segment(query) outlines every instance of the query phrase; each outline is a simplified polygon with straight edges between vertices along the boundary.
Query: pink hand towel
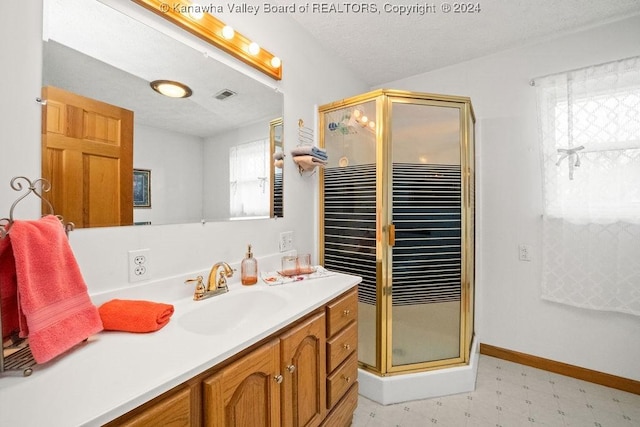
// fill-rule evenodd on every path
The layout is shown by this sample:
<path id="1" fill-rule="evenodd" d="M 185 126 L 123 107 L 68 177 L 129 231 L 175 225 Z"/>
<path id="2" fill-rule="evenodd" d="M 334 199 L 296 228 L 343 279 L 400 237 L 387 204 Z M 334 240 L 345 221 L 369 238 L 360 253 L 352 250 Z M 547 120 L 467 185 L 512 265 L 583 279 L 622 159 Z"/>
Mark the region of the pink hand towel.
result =
<path id="1" fill-rule="evenodd" d="M 0 240 L 0 300 L 2 316 L 2 336 L 3 340 L 19 330 L 20 329 L 19 322 L 17 292 L 17 285 L 15 265 L 15 261 L 9 235 Z"/>
<path id="2" fill-rule="evenodd" d="M 62 226 L 57 217 L 50 215 L 35 221 L 14 221 L 10 234 L 16 269 L 19 307 L 26 320 L 26 328 L 22 325 L 21 336 L 28 336 L 32 353 L 36 362 L 43 363 L 66 351 L 87 338 L 103 329 L 102 323 L 97 309 L 90 300 L 85 283 Z"/>

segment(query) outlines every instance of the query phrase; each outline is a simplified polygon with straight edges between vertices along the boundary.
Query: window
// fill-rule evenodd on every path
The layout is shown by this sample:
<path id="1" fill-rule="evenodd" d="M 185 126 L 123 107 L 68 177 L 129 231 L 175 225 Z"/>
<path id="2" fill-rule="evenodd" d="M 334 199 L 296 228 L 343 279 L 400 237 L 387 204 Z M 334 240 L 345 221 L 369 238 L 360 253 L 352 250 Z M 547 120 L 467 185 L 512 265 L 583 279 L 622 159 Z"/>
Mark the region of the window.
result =
<path id="1" fill-rule="evenodd" d="M 543 298 L 584 307 L 640 314 L 640 233 L 640 57 L 636 57 L 541 78 L 534 81 L 537 88 L 543 169 L 544 217 L 543 224 Z"/>
<path id="2" fill-rule="evenodd" d="M 264 139 L 238 145 L 230 148 L 229 156 L 230 168 L 230 212 L 231 218 L 270 216 L 270 187 L 269 176 L 270 172 L 269 157 L 269 139 Z"/>

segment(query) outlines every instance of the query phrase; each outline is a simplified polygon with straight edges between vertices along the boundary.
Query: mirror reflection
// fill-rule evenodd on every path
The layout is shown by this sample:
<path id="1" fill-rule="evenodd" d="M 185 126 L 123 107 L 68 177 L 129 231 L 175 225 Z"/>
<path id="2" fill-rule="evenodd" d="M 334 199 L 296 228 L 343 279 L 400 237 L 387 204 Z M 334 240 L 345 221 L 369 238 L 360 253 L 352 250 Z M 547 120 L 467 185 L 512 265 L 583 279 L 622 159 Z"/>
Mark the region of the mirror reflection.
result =
<path id="1" fill-rule="evenodd" d="M 44 10 L 43 83 L 46 115 L 43 121 L 43 174 L 52 181 L 53 202 L 57 212 L 80 226 L 183 223 L 210 220 L 261 218 L 282 215 L 282 169 L 274 166 L 274 152 L 282 149 L 282 94 L 176 40 L 97 1 L 79 0 L 46 0 Z M 174 80 L 187 85 L 193 92 L 189 98 L 170 98 L 153 91 L 149 83 L 156 80 Z M 77 107 L 75 99 L 66 98 L 68 92 L 89 103 L 89 107 Z M 70 148 L 90 145 L 98 146 L 95 152 L 74 151 Z M 93 110 L 93 101 L 99 101 L 117 109 Z M 63 90 L 62 102 L 48 97 L 58 88 Z M 126 141 L 131 140 L 132 161 L 126 161 Z M 127 126 L 126 111 L 132 112 L 132 124 Z M 78 164 L 66 170 L 73 159 Z M 279 126 L 275 132 L 273 123 L 278 120 Z"/>

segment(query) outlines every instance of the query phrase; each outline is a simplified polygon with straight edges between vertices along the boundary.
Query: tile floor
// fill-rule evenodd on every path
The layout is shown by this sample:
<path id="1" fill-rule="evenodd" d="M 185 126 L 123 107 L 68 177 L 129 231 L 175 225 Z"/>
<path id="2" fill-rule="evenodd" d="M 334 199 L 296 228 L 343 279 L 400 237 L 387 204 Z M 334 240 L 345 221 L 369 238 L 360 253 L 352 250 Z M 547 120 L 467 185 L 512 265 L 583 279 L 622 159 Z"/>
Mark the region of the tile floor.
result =
<path id="1" fill-rule="evenodd" d="M 487 356 L 480 355 L 476 391 L 443 397 L 384 406 L 360 396 L 352 427 L 421 427 L 425 426 L 468 427 L 570 426 L 577 427 L 640 427 L 640 395 L 633 394 Z"/>

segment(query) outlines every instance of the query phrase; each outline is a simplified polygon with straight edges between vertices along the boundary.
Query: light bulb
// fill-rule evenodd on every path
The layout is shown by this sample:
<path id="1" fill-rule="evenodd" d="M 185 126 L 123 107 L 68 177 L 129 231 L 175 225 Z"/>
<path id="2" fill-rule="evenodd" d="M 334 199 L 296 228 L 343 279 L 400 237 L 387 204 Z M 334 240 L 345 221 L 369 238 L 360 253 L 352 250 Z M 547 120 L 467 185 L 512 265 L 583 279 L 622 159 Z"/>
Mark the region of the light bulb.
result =
<path id="1" fill-rule="evenodd" d="M 235 33 L 234 29 L 230 26 L 229 25 L 225 25 L 222 30 L 222 35 L 225 39 L 229 40 L 233 38 L 235 34 Z"/>
<path id="2" fill-rule="evenodd" d="M 277 69 L 278 68 L 281 66 L 281 62 L 280 58 L 274 56 L 271 60 L 270 62 L 272 67 Z"/>
<path id="3" fill-rule="evenodd" d="M 369 128 L 374 129 L 375 129 L 375 123 L 374 121 L 370 121 L 368 124 Z"/>
<path id="4" fill-rule="evenodd" d="M 250 54 L 255 55 L 257 55 L 260 51 L 260 47 L 256 42 L 252 42 L 249 46 L 248 50 Z"/>
<path id="5" fill-rule="evenodd" d="M 190 17 L 196 20 L 200 20 L 203 18 L 204 14 L 201 5 L 200 5 L 196 3 L 192 3 L 189 8 L 189 12 L 188 13 Z"/>
<path id="6" fill-rule="evenodd" d="M 366 124 L 368 121 L 369 120 L 367 116 L 362 116 L 361 121 L 362 123 Z"/>
<path id="7" fill-rule="evenodd" d="M 362 113 L 359 109 L 355 109 L 353 113 L 353 114 L 356 119 L 360 117 L 362 114 Z"/>

